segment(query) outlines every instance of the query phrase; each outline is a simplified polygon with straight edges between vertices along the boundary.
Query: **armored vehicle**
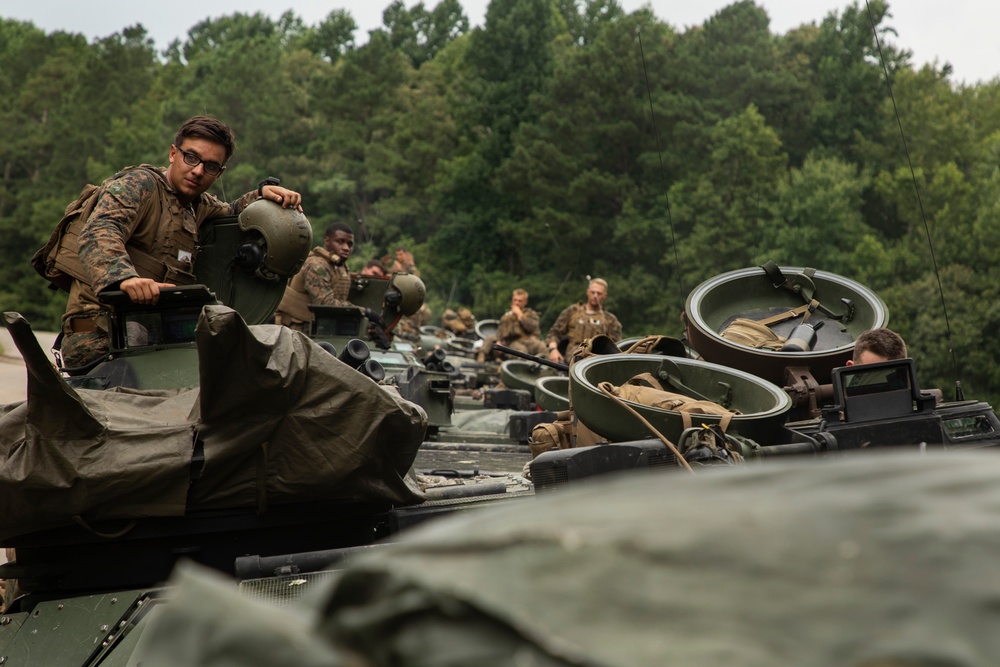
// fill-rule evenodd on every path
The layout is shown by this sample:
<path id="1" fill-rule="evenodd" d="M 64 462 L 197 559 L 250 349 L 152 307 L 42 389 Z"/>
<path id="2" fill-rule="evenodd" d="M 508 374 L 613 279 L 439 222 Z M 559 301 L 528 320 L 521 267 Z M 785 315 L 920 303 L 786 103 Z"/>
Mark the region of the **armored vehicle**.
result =
<path id="1" fill-rule="evenodd" d="M 327 331 L 324 323 L 353 321 L 359 334 L 392 321 L 422 301 L 422 285 L 401 274 L 379 285 L 371 304 L 320 320 L 315 338 L 268 323 L 289 276 L 297 271 L 310 246 L 308 228 L 282 210 L 262 222 L 254 203 L 238 218 L 223 218 L 202 229 L 197 271 L 205 283 L 164 289 L 156 306 L 136 306 L 122 293 L 102 293 L 109 315 L 111 352 L 88 367 L 57 370 L 38 345 L 27 322 L 14 312 L 3 319 L 28 369 L 27 401 L 0 408 L 0 543 L 17 554 L 0 572 L 9 583 L 5 614 L 0 620 L 0 657 L 5 664 L 51 665 L 125 665 L 151 611 L 163 601 L 161 586 L 178 560 L 189 559 L 232 574 L 238 558 L 246 558 L 242 571 L 306 573 L 424 519 L 463 506 L 484 504 L 483 498 L 461 499 L 463 492 L 426 491 L 411 469 L 429 426 L 428 412 L 377 377 L 374 367 L 342 362 L 332 349 L 334 340 L 351 354 L 369 346 L 343 329 Z M 499 502 L 508 495 L 504 483 L 489 488 Z"/>
<path id="2" fill-rule="evenodd" d="M 277 600 L 309 588 L 347 556 L 376 548 L 405 529 L 429 518 L 503 504 L 530 508 L 532 492 L 508 493 L 506 481 L 493 482 L 492 492 L 423 490 L 412 469 L 422 448 L 439 443 L 451 427 L 442 426 L 428 443 L 429 414 L 385 378 L 405 376 L 413 366 L 413 352 L 372 343 L 403 310 L 409 294 L 402 282 L 356 282 L 353 288 L 369 305 L 351 309 L 319 310 L 311 337 L 271 324 L 248 295 L 259 289 L 273 295 L 283 284 L 280 274 L 254 260 L 268 249 L 240 220 L 226 220 L 206 232 L 205 245 L 232 267 L 211 284 L 166 290 L 157 308 L 138 308 L 112 293 L 113 352 L 108 359 L 66 377 L 52 368 L 19 315 L 4 315 L 28 369 L 28 400 L 0 411 L 4 450 L 0 474 L 0 543 L 16 550 L 16 559 L 0 570 L 12 583 L 6 615 L 0 619 L 0 654 L 8 665 L 130 665 L 141 648 L 146 631 L 170 596 L 162 584 L 178 561 L 187 558 L 238 577 L 244 588 Z M 580 423 L 607 443 L 546 452 L 530 463 L 536 491 L 550 493 L 614 470 L 676 471 L 680 463 L 696 466 L 870 449 L 979 448 L 998 444 L 1000 424 L 989 405 L 973 401 L 946 404 L 920 388 L 912 360 L 846 368 L 829 361 L 824 348 L 747 352 L 714 340 L 701 360 L 674 355 L 613 353 L 581 360 L 568 373 L 535 380 L 536 387 L 559 379 Z M 680 412 L 608 397 L 605 390 L 639 375 L 737 411 L 721 434 L 722 419 L 698 415 L 689 427 Z M 828 284 L 841 309 L 826 306 L 828 326 L 856 335 L 853 322 L 864 315 L 871 325 L 888 321 L 852 284 L 803 270 L 816 287 L 804 304 L 825 303 Z M 737 315 L 801 308 L 770 283 L 760 298 L 725 316 L 722 303 L 710 298 L 713 314 L 690 312 L 702 339 L 714 338 Z M 782 386 L 739 365 L 764 358 L 768 377 L 789 377 L 788 366 L 808 369 L 816 388 L 804 402 L 793 385 Z M 379 358 L 385 377 L 361 367 L 360 358 Z M 850 346 L 835 341 L 831 348 L 844 360 Z M 808 419 L 789 419 L 795 409 L 806 412 Z M 496 443 L 478 442 L 466 447 L 495 448 Z M 710 358 L 715 343 L 726 358 Z M 259 323 L 248 323 L 239 307 Z M 745 279 L 768 275 L 754 270 Z"/>
<path id="3" fill-rule="evenodd" d="M 603 464 L 618 468 L 634 466 L 676 466 L 680 458 L 705 449 L 702 440 L 731 451 L 721 456 L 714 448 L 707 457 L 715 462 L 813 454 L 893 448 L 923 449 L 930 448 L 959 449 L 991 447 L 1000 444 L 1000 422 L 991 406 L 976 400 L 944 401 L 940 390 L 920 388 L 912 358 L 848 367 L 856 337 L 865 330 L 887 326 L 889 315 L 884 303 L 873 291 L 845 277 L 808 268 L 778 266 L 770 262 L 761 267 L 738 270 L 717 276 L 694 288 L 687 300 L 688 337 L 700 357 L 615 354 L 591 356 L 569 367 L 569 392 L 576 417 L 587 430 L 613 442 L 630 442 L 631 451 Z M 536 489 L 587 477 L 595 471 L 594 459 L 608 456 L 585 447 L 546 453 L 531 463 Z M 724 409 L 706 414 L 689 414 L 685 408 L 628 399 L 617 387 L 651 384 Z M 669 444 L 669 451 L 661 451 L 656 443 Z"/>

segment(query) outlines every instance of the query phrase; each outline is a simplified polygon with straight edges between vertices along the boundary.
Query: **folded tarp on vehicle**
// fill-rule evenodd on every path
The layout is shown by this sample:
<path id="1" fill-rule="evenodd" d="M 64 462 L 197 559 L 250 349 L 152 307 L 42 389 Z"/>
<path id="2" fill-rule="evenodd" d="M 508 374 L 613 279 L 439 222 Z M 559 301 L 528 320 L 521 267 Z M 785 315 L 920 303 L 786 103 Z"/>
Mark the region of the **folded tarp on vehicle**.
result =
<path id="1" fill-rule="evenodd" d="M 181 515 L 192 510 L 248 507 L 260 510 L 271 504 L 343 499 L 398 504 L 420 503 L 420 492 L 405 478 L 426 430 L 426 415 L 420 407 L 401 398 L 393 388 L 379 385 L 337 360 L 302 334 L 276 325 L 247 326 L 235 311 L 224 306 L 206 306 L 196 329 L 201 387 L 177 390 L 145 391 L 122 389 L 103 391 L 71 388 L 46 358 L 21 316 L 7 312 L 4 319 L 25 359 L 28 375 L 27 401 L 0 407 L 0 538 L 78 522 Z"/>

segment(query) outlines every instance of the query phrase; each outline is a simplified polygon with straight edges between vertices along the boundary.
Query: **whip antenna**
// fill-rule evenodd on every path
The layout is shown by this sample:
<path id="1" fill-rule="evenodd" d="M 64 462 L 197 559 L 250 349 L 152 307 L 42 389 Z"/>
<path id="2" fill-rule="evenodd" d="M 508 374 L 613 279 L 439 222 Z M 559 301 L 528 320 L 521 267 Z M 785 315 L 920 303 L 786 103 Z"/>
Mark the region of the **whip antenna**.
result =
<path id="1" fill-rule="evenodd" d="M 928 246 L 939 293 L 943 313 L 946 325 L 946 333 L 954 370 L 956 376 L 955 401 L 965 400 L 961 385 L 961 376 L 957 360 L 950 321 L 947 310 L 946 303 L 933 245 L 917 182 L 900 116 L 892 89 L 889 75 L 872 11 L 868 0 L 864 0 L 872 27 L 875 40 L 889 95 L 892 105 L 909 169 Z"/>

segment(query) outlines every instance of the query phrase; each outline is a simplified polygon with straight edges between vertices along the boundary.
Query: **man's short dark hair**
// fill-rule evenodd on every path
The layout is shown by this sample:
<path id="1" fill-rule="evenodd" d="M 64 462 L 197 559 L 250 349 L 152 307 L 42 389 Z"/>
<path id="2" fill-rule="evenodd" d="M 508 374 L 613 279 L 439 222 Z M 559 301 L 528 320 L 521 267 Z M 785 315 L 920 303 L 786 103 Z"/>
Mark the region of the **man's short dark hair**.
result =
<path id="1" fill-rule="evenodd" d="M 203 115 L 198 115 L 187 120 L 180 128 L 176 134 L 174 141 L 175 146 L 181 147 L 185 139 L 194 137 L 207 140 L 223 146 L 226 154 L 226 162 L 230 159 L 236 147 L 235 135 L 229 126 L 215 118 Z"/>
<path id="2" fill-rule="evenodd" d="M 857 363 L 861 354 L 867 351 L 889 360 L 903 359 L 907 357 L 907 351 L 905 343 L 899 334 L 887 328 L 876 328 L 864 332 L 858 336 L 855 342 L 853 360 Z"/>
<path id="3" fill-rule="evenodd" d="M 346 223 L 337 221 L 330 224 L 327 228 L 325 234 L 325 238 L 331 238 L 339 231 L 354 235 L 353 229 Z"/>

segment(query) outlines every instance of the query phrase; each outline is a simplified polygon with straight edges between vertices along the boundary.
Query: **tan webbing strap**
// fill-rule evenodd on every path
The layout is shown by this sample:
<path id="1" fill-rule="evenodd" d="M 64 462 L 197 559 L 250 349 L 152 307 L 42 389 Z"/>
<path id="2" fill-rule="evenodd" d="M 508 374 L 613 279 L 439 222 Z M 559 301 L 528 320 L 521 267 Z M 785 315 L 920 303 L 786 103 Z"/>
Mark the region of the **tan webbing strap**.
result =
<path id="1" fill-rule="evenodd" d="M 678 411 L 681 416 L 684 429 L 690 428 L 694 425 L 692 415 L 699 415 L 702 413 L 695 413 L 683 411 Z M 726 414 L 717 415 L 720 419 L 719 425 L 723 432 L 727 432 L 729 424 L 731 423 L 733 417 L 733 413 L 724 413 Z"/>
<path id="2" fill-rule="evenodd" d="M 644 385 L 662 391 L 666 391 L 658 379 L 654 377 L 651 373 L 647 372 L 636 375 L 627 381 L 627 383 L 641 386 Z"/>
<path id="3" fill-rule="evenodd" d="M 819 303 L 813 299 L 811 302 L 779 314 L 756 321 L 759 324 L 769 327 L 773 325 L 801 315 L 804 313 L 806 318 L 811 314 L 811 310 Z"/>

